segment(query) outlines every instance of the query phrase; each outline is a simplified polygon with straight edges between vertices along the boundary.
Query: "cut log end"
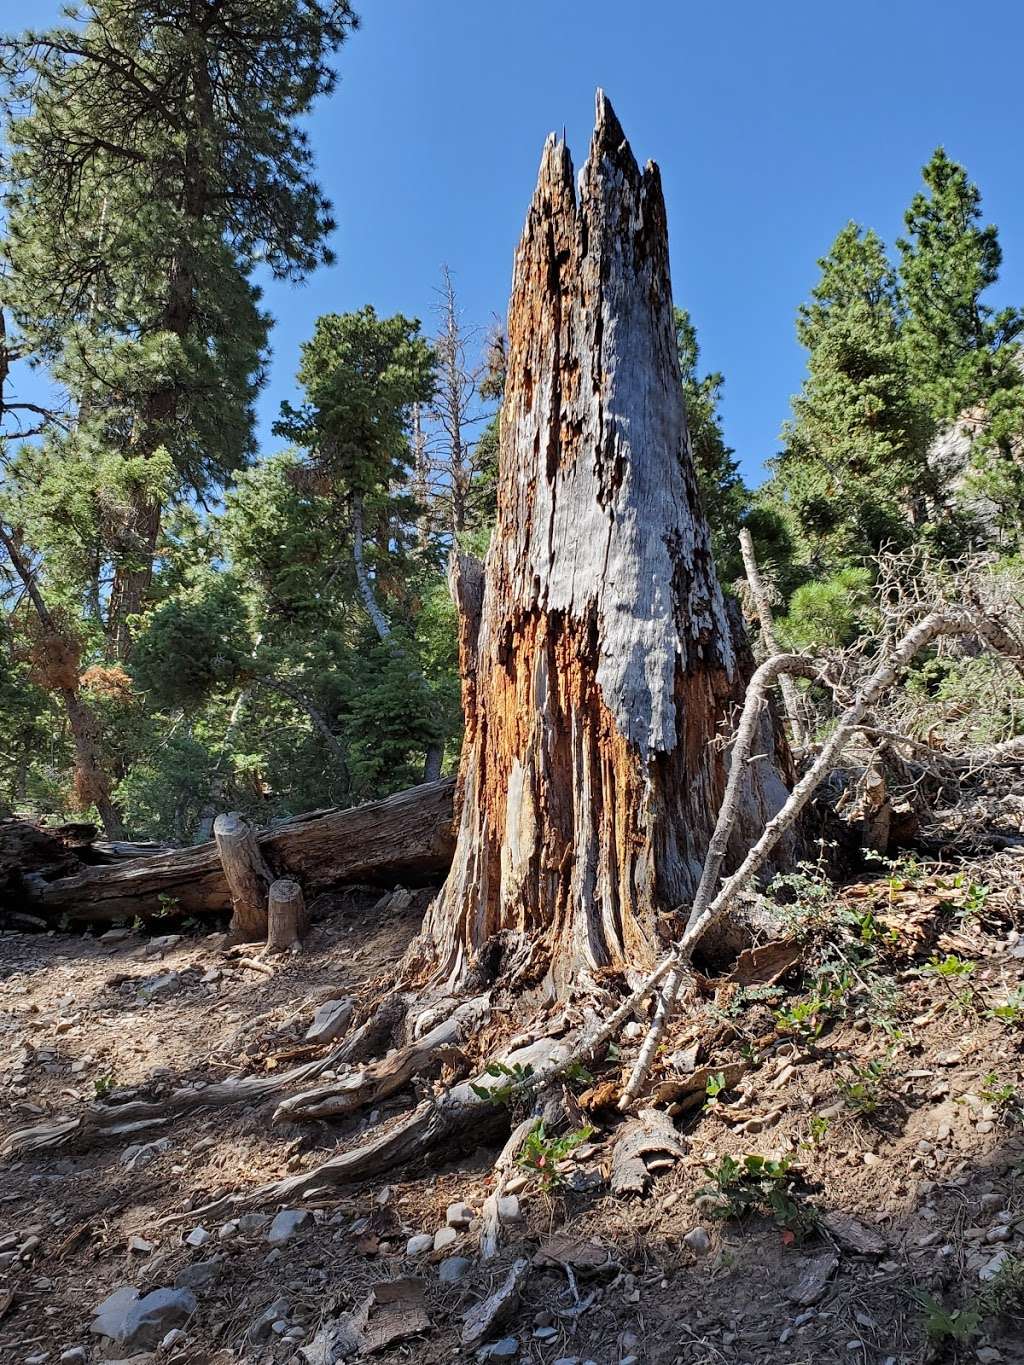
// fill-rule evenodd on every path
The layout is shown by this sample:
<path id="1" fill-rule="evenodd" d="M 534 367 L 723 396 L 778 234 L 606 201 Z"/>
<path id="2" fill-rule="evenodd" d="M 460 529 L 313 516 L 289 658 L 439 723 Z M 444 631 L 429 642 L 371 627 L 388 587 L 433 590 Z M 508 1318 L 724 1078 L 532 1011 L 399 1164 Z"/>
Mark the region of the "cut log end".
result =
<path id="1" fill-rule="evenodd" d="M 309 920 L 301 887 L 296 881 L 289 879 L 277 879 L 270 885 L 268 899 L 268 920 L 267 943 L 269 952 L 297 951 L 301 946 L 301 941 L 308 930 Z"/>

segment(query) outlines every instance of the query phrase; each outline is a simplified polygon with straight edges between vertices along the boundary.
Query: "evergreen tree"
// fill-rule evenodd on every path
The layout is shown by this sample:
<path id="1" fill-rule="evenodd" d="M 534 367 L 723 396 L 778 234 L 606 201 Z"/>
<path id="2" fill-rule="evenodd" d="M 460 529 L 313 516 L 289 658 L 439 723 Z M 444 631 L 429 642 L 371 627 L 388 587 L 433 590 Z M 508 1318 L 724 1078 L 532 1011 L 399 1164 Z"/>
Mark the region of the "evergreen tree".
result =
<path id="1" fill-rule="evenodd" d="M 1019 530 L 1024 522 L 1024 370 L 1018 340 L 1024 330 L 1024 312 L 1010 307 L 995 311 L 982 297 L 997 282 L 1002 256 L 995 224 L 982 225 L 981 194 L 962 166 L 950 159 L 940 146 L 923 170 L 925 189 L 915 196 L 905 216 L 907 237 L 899 241 L 901 285 L 908 315 L 902 332 L 915 394 L 938 424 L 947 424 L 969 411 L 977 431 L 974 443 L 974 474 L 1009 522 Z"/>
<path id="2" fill-rule="evenodd" d="M 723 374 L 716 372 L 698 376 L 699 350 L 696 329 L 687 310 L 676 307 L 675 314 L 677 352 L 685 401 L 689 441 L 705 512 L 711 529 L 713 550 L 720 578 L 728 582 L 742 571 L 738 548 L 738 533 L 750 504 L 750 495 L 742 479 L 734 452 L 725 442 L 719 410 L 724 382 Z"/>
<path id="3" fill-rule="evenodd" d="M 901 338 L 901 311 L 896 279 L 877 235 L 850 223 L 839 233 L 828 255 L 820 261 L 821 277 L 798 316 L 797 335 L 809 352 L 807 380 L 793 403 L 794 418 L 784 430 L 785 449 L 774 462 L 773 497 L 792 519 L 813 568 L 836 569 L 875 553 L 882 544 L 905 542 L 913 521 L 922 522 L 928 511 L 926 496 L 931 490 L 926 456 L 933 428 L 914 391 Z"/>
<path id="4" fill-rule="evenodd" d="M 332 226 L 329 208 L 313 178 L 310 149 L 299 121 L 336 80 L 329 59 L 356 22 L 347 0 L 87 0 L 63 27 L 7 40 L 0 46 L 10 159 L 5 207 L 10 233 L 3 294 L 28 349 L 45 361 L 79 407 L 74 428 L 51 442 L 46 478 L 53 503 L 72 486 L 93 508 L 79 548 L 98 574 L 111 570 L 105 622 L 112 652 L 123 658 L 130 646 L 129 620 L 147 601 L 164 507 L 177 496 L 202 493 L 240 465 L 252 450 L 252 403 L 261 375 L 268 325 L 250 276 L 257 263 L 282 278 L 298 279 L 330 255 L 325 243 Z"/>

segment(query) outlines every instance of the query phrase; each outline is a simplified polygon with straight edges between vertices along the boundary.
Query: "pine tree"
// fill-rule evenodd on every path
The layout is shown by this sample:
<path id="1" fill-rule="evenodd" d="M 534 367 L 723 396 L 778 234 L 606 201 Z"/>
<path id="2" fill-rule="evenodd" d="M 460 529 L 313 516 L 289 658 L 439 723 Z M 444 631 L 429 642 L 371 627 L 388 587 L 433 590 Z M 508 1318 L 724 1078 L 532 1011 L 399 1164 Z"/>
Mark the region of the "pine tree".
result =
<path id="1" fill-rule="evenodd" d="M 981 194 L 963 166 L 950 159 L 940 146 L 923 170 L 925 189 L 915 196 L 905 216 L 907 237 L 899 241 L 901 282 L 907 313 L 903 336 L 915 393 L 937 423 L 947 424 L 970 411 L 977 431 L 974 443 L 974 474 L 1008 521 L 1019 529 L 1024 522 L 1024 470 L 1021 443 L 1024 438 L 1024 375 L 1018 341 L 1024 331 L 1024 312 L 1010 307 L 995 311 L 982 297 L 997 282 L 1002 255 L 995 224 L 982 225 Z"/>
<path id="2" fill-rule="evenodd" d="M 685 404 L 691 456 L 698 480 L 705 514 L 711 530 L 716 565 L 723 582 L 736 578 L 741 568 L 737 546 L 738 532 L 750 504 L 750 494 L 742 479 L 734 451 L 725 442 L 719 410 L 725 378 L 718 371 L 698 376 L 700 350 L 695 327 L 687 310 L 676 307 L 675 312 L 676 343 Z"/>
<path id="3" fill-rule="evenodd" d="M 297 122 L 336 81 L 330 58 L 357 22 L 345 0 L 97 0 L 88 0 L 66 26 L 5 41 L 0 49 L 10 162 L 5 206 L 10 234 L 4 295 L 28 348 L 45 361 L 78 402 L 77 424 L 52 444 L 48 476 L 55 486 L 90 488 L 95 505 L 85 547 L 112 569 L 106 624 L 112 654 L 126 656 L 130 643 L 129 618 L 141 610 L 149 593 L 163 510 L 178 495 L 202 493 L 240 465 L 252 451 L 252 404 L 261 376 L 268 326 L 250 276 L 257 263 L 282 278 L 299 279 L 329 255 L 330 210 L 313 178 L 309 141 Z"/>
<path id="4" fill-rule="evenodd" d="M 926 455 L 932 429 L 926 412 L 915 395 L 901 338 L 901 313 L 896 279 L 878 235 L 851 222 L 839 233 L 828 255 L 820 261 L 821 277 L 798 316 L 797 335 L 808 351 L 808 374 L 801 392 L 793 401 L 793 419 L 784 430 L 785 449 L 773 463 L 775 478 L 773 496 L 792 518 L 813 567 L 832 569 L 875 553 L 882 544 L 905 541 L 912 521 L 925 517 L 930 488 Z"/>

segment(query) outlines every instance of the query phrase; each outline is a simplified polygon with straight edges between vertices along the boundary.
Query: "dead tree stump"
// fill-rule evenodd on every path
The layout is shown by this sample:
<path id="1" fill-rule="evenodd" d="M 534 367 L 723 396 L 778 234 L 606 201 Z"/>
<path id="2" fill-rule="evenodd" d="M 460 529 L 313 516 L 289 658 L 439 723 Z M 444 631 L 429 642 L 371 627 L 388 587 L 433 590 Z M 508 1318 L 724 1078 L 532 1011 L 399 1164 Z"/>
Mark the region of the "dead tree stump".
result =
<path id="1" fill-rule="evenodd" d="M 497 522 L 483 573 L 462 555 L 453 565 L 466 728 L 456 800 L 457 847 L 448 880 L 425 921 L 425 943 L 442 975 L 457 983 L 488 939 L 522 943 L 536 976 L 547 974 L 557 996 L 591 970 L 642 972 L 657 956 L 664 914 L 693 899 L 725 786 L 731 715 L 744 692 L 744 668 L 714 567 L 688 439 L 677 355 L 665 211 L 658 169 L 638 166 L 608 100 L 599 92 L 596 127 L 578 190 L 566 144 L 549 137 L 516 259 L 508 328 L 508 374 L 502 410 Z M 784 801 L 785 741 L 769 744 L 745 781 L 734 862 Z"/>
<path id="2" fill-rule="evenodd" d="M 239 813 L 219 815 L 214 824 L 214 837 L 231 897 L 233 911 L 229 932 L 234 942 L 254 942 L 266 939 L 268 928 L 268 894 L 273 877 L 262 856 L 253 829 Z"/>
<path id="3" fill-rule="evenodd" d="M 298 948 L 308 929 L 309 922 L 302 891 L 298 882 L 290 879 L 276 879 L 269 888 L 267 945 L 270 951 L 283 952 Z"/>

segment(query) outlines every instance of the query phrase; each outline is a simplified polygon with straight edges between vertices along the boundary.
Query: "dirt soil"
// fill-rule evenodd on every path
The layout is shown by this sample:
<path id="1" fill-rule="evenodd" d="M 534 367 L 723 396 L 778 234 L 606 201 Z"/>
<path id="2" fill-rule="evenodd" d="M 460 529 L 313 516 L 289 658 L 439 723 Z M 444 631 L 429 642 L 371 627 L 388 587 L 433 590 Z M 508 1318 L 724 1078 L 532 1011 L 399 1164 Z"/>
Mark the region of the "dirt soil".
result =
<path id="1" fill-rule="evenodd" d="M 499 1287 L 519 1258 L 531 1263 L 519 1305 L 484 1340 L 501 1344 L 490 1360 L 668 1365 L 959 1360 L 1024 1362 L 1024 1076 L 1022 1072 L 1024 961 L 1023 859 L 1009 851 L 951 869 L 918 865 L 846 891 L 827 911 L 848 926 L 838 948 L 852 968 L 843 990 L 825 989 L 821 942 L 805 929 L 801 965 L 778 983 L 708 982 L 703 1016 L 681 1020 L 661 1062 L 662 1102 L 674 1102 L 685 1155 L 658 1165 L 641 1197 L 610 1193 L 611 1152 L 622 1119 L 601 1107 L 600 1085 L 580 1080 L 595 1132 L 560 1167 L 552 1185 L 522 1168 L 497 1259 L 480 1262 L 476 1218 L 441 1249 L 408 1255 L 408 1239 L 445 1228 L 448 1205 L 483 1206 L 502 1136 L 467 1133 L 460 1153 L 301 1201 L 311 1215 L 282 1246 L 268 1244 L 268 1221 L 280 1208 L 161 1221 L 317 1163 L 411 1103 L 408 1092 L 361 1119 L 272 1127 L 273 1101 L 188 1114 L 154 1130 L 81 1150 L 71 1146 L 4 1161 L 0 1186 L 0 1360 L 36 1365 L 129 1355 L 89 1331 L 95 1308 L 116 1289 L 172 1287 L 187 1266 L 213 1262 L 192 1315 L 133 1358 L 141 1362 L 324 1362 L 322 1328 L 365 1304 L 375 1284 L 402 1280 L 414 1330 L 376 1351 L 374 1361 L 434 1364 L 478 1357 L 460 1342 L 465 1313 Z M 221 935 L 193 929 L 165 946 L 137 929 L 115 944 L 84 935 L 0 934 L 0 1136 L 95 1101 L 146 1098 L 236 1075 L 262 1075 L 326 1051 L 301 1045 L 315 1007 L 341 995 L 379 997 L 421 918 L 423 895 L 402 911 L 375 906 L 375 897 L 353 893 L 325 905 L 301 955 L 274 960 L 270 976 L 224 954 Z M 741 1210 L 722 1158 L 754 1155 L 783 1160 L 777 1207 Z M 618 1082 L 637 1028 L 594 1080 Z M 712 1082 L 686 1097 L 686 1077 L 705 1065 Z M 462 1279 L 441 1280 L 453 1256 L 467 1259 Z"/>

